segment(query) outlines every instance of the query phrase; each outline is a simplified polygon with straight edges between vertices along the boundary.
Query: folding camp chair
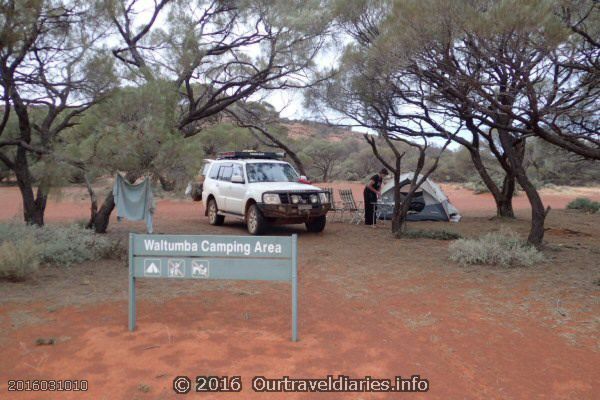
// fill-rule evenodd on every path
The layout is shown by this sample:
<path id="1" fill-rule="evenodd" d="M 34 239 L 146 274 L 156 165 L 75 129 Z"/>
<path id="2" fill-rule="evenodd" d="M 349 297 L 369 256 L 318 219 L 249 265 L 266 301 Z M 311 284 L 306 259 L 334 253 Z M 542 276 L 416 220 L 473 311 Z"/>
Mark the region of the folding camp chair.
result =
<path id="1" fill-rule="evenodd" d="M 353 195 L 352 190 L 348 189 L 341 189 L 337 192 L 339 192 L 342 202 L 342 210 L 341 208 L 342 215 L 341 217 L 343 221 L 343 213 L 348 212 L 350 216 L 349 222 L 352 223 L 360 224 L 364 215 L 364 208 L 362 202 L 357 203 L 354 199 Z"/>
<path id="2" fill-rule="evenodd" d="M 333 188 L 329 187 L 325 187 L 327 188 L 322 188 L 323 190 L 324 191 L 328 193 L 330 203 L 331 207 L 328 216 L 330 216 L 332 221 L 335 221 L 335 217 L 339 214 L 341 210 L 338 205 L 334 200 L 334 192 Z"/>

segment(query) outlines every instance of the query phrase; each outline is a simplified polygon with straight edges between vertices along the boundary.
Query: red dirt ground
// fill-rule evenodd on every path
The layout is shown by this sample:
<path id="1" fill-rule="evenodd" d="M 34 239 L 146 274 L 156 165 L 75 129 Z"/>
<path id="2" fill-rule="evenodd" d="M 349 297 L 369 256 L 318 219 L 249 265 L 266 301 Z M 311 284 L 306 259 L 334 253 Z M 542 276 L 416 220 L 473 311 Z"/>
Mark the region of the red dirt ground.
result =
<path id="1" fill-rule="evenodd" d="M 139 281 L 138 328 L 133 334 L 127 330 L 127 270 L 123 260 L 106 260 L 65 268 L 44 268 L 34 280 L 21 283 L 0 283 L 0 398 L 31 399 L 158 399 L 181 398 L 172 392 L 171 383 L 176 375 L 242 375 L 244 389 L 241 394 L 188 394 L 191 398 L 228 399 L 320 398 L 509 399 L 598 399 L 600 368 L 598 325 L 600 319 L 598 249 L 600 216 L 553 210 L 548 218 L 546 263 L 532 268 L 461 267 L 447 260 L 447 242 L 428 240 L 391 240 L 388 230 L 331 222 L 323 234 L 308 234 L 300 227 L 276 228 L 274 234 L 299 233 L 300 306 L 299 343 L 290 342 L 290 285 L 278 283 L 217 281 L 191 282 Z M 251 376 L 324 378 L 328 374 L 385 378 L 418 374 L 430 381 L 430 391 L 425 394 L 271 394 L 251 392 Z M 242 224 L 234 223 L 212 228 L 201 214 L 201 205 L 184 200 L 160 200 L 157 207 L 156 225 L 158 232 L 187 233 L 245 234 Z M 457 231 L 466 236 L 476 236 L 497 227 L 490 197 L 475 196 L 454 186 L 443 187 L 465 217 L 461 223 L 420 223 L 413 226 Z M 88 393 L 7 393 L 7 379 L 88 379 Z M 81 220 L 88 215 L 86 198 L 75 190 L 62 201 L 49 203 L 46 219 L 51 222 Z M 544 201 L 556 210 L 581 194 L 600 200 L 600 191 L 591 189 L 566 189 L 562 192 L 544 192 Z M 0 193 L 0 221 L 19 217 L 19 197 L 15 188 L 1 188 Z M 515 201 L 520 220 L 503 222 L 521 234 L 527 231 L 524 195 Z M 142 223 L 112 222 L 110 228 L 113 237 L 124 237 L 129 230 L 142 231 Z M 35 340 L 52 336 L 57 342 L 50 346 L 35 346 Z M 361 186 L 353 186 L 358 197 Z"/>
<path id="2" fill-rule="evenodd" d="M 89 216 L 88 195 L 80 189 L 64 189 L 57 200 L 49 202 L 46 213 L 48 221 L 60 221 L 83 220 Z M 492 194 L 484 194 L 476 195 L 456 184 L 441 184 L 442 188 L 453 204 L 465 215 L 488 215 L 494 206 Z M 567 203 L 577 197 L 587 197 L 593 200 L 600 201 L 600 189 L 596 188 L 570 187 L 560 187 L 556 189 L 542 189 L 540 192 L 546 205 L 558 210 L 566 207 Z M 20 221 L 22 210 L 21 201 L 16 187 L 3 187 L 0 191 L 0 220 L 15 219 Z M 190 208 L 197 210 L 197 205 L 189 201 L 167 200 L 160 200 L 158 207 L 158 215 L 180 216 L 185 218 L 190 216 Z M 357 201 L 362 200 L 362 184 L 354 182 L 334 182 L 336 183 L 316 184 L 322 187 L 333 187 L 335 191 L 336 201 L 340 201 L 337 197 L 337 190 L 341 188 L 351 188 Z M 524 193 L 516 196 L 513 203 L 515 210 L 529 210 L 529 205 Z"/>

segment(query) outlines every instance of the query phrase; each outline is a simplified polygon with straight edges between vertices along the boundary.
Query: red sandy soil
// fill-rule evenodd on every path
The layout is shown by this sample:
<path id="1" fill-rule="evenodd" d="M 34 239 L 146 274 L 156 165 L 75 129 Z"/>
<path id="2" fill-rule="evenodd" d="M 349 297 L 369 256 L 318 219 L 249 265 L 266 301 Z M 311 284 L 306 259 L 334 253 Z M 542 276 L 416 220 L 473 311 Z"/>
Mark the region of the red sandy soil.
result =
<path id="1" fill-rule="evenodd" d="M 542 194 L 545 202 L 554 208 L 548 219 L 546 262 L 532 268 L 462 267 L 448 261 L 448 242 L 420 239 L 392 240 L 387 227 L 374 228 L 331 222 L 322 234 L 307 234 L 301 226 L 275 228 L 273 235 L 299 233 L 300 308 L 299 343 L 290 342 L 290 285 L 283 283 L 214 281 L 196 282 L 139 281 L 138 326 L 134 333 L 127 331 L 127 269 L 125 260 L 105 260 L 64 268 L 43 268 L 34 279 L 20 283 L 0 282 L 0 399 L 161 399 L 180 398 L 170 387 L 176 375 L 242 375 L 243 391 L 237 394 L 187 394 L 192 398 L 225 399 L 336 398 L 495 399 L 598 399 L 600 366 L 598 331 L 600 318 L 598 248 L 600 216 L 557 210 L 579 195 L 600 199 L 600 191 L 592 189 L 567 189 Z M 431 390 L 425 394 L 291 394 L 254 393 L 249 386 L 252 376 L 317 378 L 338 374 L 387 378 L 417 374 L 429 380 Z M 489 221 L 494 209 L 490 198 L 445 185 L 444 190 L 465 217 L 460 223 L 414 223 L 411 227 L 452 230 L 471 237 L 497 228 L 500 222 L 525 235 L 527 231 L 525 196 L 517 197 L 518 221 Z M 157 207 L 156 228 L 161 233 L 246 234 L 242 224 L 228 222 L 222 227 L 209 226 L 199 204 L 184 200 L 160 200 Z M 87 379 L 90 387 L 88 393 L 7 393 L 8 379 Z M 86 219 L 89 205 L 82 192 L 74 191 L 48 205 L 47 220 L 53 223 Z M 1 188 L 0 193 L 0 220 L 9 220 L 20 214 L 18 192 L 13 188 Z M 143 223 L 111 221 L 110 236 L 122 239 L 130 230 L 143 231 Z M 35 346 L 36 338 L 56 338 L 54 346 Z M 361 185 L 354 185 L 356 196 L 360 195 Z M 335 187 L 349 187 L 347 182 Z"/>
<path id="2" fill-rule="evenodd" d="M 47 221 L 62 221 L 83 220 L 89 217 L 89 207 L 87 194 L 79 188 L 69 188 L 64 190 L 56 198 L 52 198 L 47 207 L 46 215 Z M 484 194 L 474 195 L 472 191 L 466 190 L 457 184 L 441 184 L 442 188 L 450 200 L 459 210 L 464 215 L 488 215 L 494 208 L 494 202 L 491 194 Z M 540 193 L 546 206 L 556 209 L 563 209 L 572 200 L 577 197 L 587 197 L 593 200 L 600 201 L 600 188 L 592 187 L 559 187 L 555 189 L 542 189 Z M 0 192 L 0 220 L 14 219 L 18 221 L 22 218 L 22 207 L 18 189 L 14 187 L 1 187 Z M 198 210 L 198 206 L 189 201 L 169 200 L 165 199 L 158 202 L 158 216 L 165 215 L 184 218 L 188 217 Z M 335 192 L 335 200 L 339 201 L 337 190 L 349 188 L 353 190 L 356 201 L 362 200 L 363 184 L 355 182 L 336 182 L 330 183 L 316 184 L 321 187 L 333 187 Z M 526 195 L 522 193 L 514 198 L 514 207 L 516 211 L 524 211 L 529 210 L 529 205 Z"/>

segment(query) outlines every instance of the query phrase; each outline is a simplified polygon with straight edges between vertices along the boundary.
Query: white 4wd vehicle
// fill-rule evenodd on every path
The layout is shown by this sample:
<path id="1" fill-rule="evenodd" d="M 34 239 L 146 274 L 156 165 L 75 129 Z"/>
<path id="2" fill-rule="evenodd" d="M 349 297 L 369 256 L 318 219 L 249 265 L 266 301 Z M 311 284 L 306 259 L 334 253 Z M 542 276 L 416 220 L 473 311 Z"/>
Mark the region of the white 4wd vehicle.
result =
<path id="1" fill-rule="evenodd" d="M 264 232 L 269 225 L 305 223 L 307 230 L 311 232 L 322 232 L 326 223 L 326 215 L 331 206 L 328 193 L 317 187 L 299 182 L 300 177 L 290 164 L 280 159 L 283 155 L 275 153 L 249 152 L 231 152 L 222 154 L 219 159 L 211 161 L 203 181 L 202 198 L 205 202 L 205 212 L 211 225 L 222 225 L 226 216 L 241 219 L 246 222 L 249 233 L 257 235 Z"/>

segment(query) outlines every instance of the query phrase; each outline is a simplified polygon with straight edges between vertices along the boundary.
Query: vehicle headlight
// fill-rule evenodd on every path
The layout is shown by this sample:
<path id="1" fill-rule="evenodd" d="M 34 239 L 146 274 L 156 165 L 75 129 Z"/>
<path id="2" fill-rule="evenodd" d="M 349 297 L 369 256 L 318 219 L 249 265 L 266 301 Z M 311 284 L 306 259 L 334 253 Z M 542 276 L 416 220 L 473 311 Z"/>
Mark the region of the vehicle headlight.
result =
<path id="1" fill-rule="evenodd" d="M 272 193 L 265 193 L 267 194 L 263 194 L 263 203 L 268 204 L 281 204 L 280 198 L 278 194 Z"/>
<path id="2" fill-rule="evenodd" d="M 317 194 L 314 194 L 310 195 L 310 202 L 313 204 L 315 204 L 319 202 L 319 196 Z"/>
<path id="3" fill-rule="evenodd" d="M 328 193 L 324 192 L 320 192 L 319 195 L 320 202 L 323 204 L 330 203 L 329 197 Z"/>
<path id="4" fill-rule="evenodd" d="M 297 204 L 301 202 L 301 197 L 297 195 L 292 195 L 290 196 L 292 204 Z"/>

